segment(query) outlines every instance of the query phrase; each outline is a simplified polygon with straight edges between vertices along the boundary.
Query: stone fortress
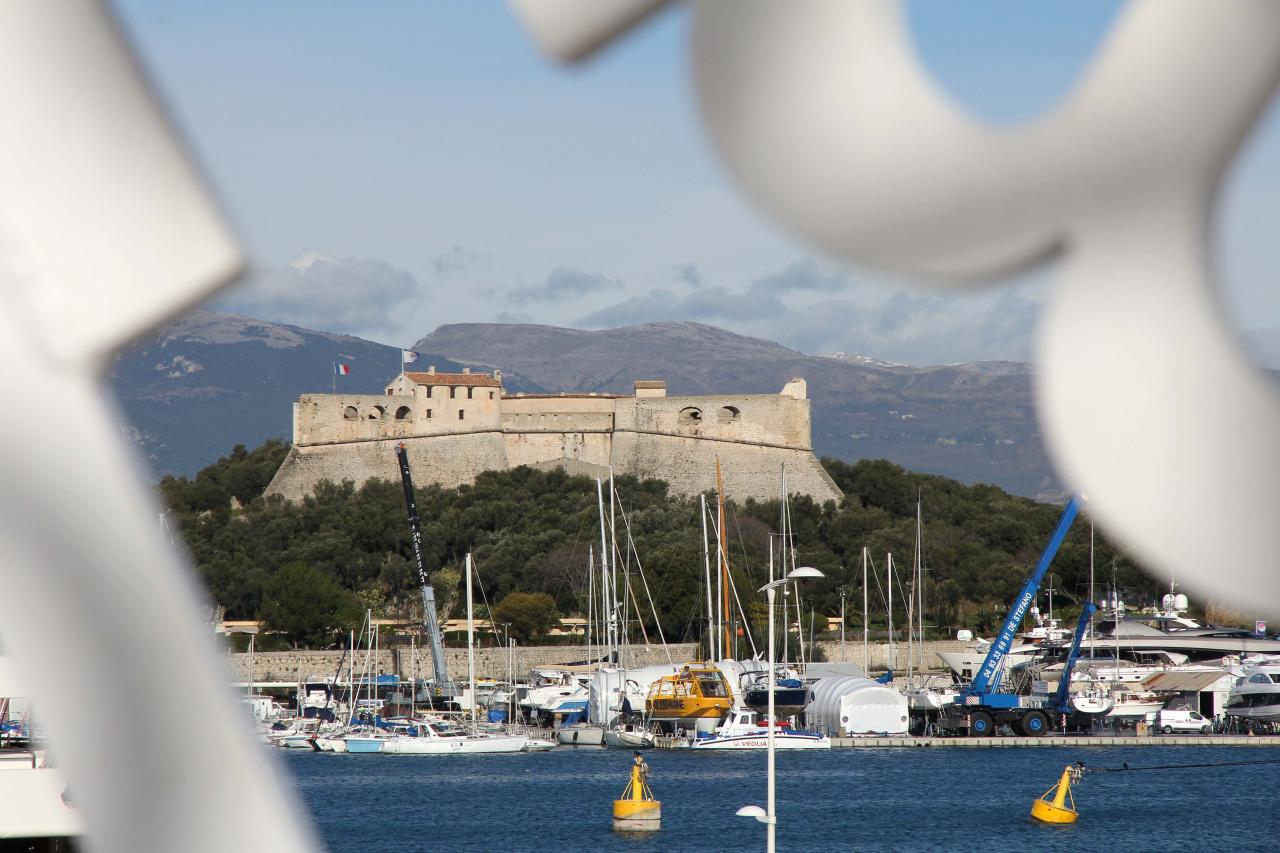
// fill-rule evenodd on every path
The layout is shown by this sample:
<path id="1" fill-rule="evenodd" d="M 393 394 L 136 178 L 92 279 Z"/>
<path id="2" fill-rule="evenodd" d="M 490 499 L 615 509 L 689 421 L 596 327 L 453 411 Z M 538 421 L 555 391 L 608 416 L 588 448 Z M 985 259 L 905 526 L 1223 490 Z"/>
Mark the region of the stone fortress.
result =
<path id="1" fill-rule="evenodd" d="M 727 498 L 775 499 L 780 493 L 782 467 L 785 462 L 789 493 L 810 495 L 818 501 L 839 500 L 842 494 L 811 452 L 810 406 L 804 379 L 791 379 L 778 394 L 668 396 L 664 381 L 636 381 L 633 396 L 598 393 L 503 394 L 501 373 L 438 373 L 432 366 L 424 372 L 403 372 L 386 386 L 384 395 L 306 394 L 294 404 L 293 446 L 265 493 L 298 501 L 323 481 L 399 480 L 395 445 L 405 443 L 416 484 L 434 483 L 447 487 L 473 482 L 478 473 L 525 465 L 596 477 L 614 473 L 666 480 L 673 494 L 692 496 L 715 488 L 715 462 L 720 459 Z"/>

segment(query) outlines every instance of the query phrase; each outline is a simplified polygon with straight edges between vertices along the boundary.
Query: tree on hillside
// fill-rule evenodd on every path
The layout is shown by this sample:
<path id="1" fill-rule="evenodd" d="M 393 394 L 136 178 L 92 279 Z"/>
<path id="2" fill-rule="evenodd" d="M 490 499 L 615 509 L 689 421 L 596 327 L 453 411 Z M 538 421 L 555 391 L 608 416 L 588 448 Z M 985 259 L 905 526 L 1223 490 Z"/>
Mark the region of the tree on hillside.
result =
<path id="1" fill-rule="evenodd" d="M 521 643 L 528 643 L 534 638 L 544 636 L 559 618 L 554 599 L 546 593 L 528 593 L 515 591 L 505 596 L 493 610 L 493 625 L 510 624 L 511 635 Z"/>
<path id="2" fill-rule="evenodd" d="M 355 628 L 361 620 L 360 605 L 354 596 L 340 587 L 329 574 L 302 562 L 294 562 L 282 567 L 264 588 L 262 611 L 267 630 L 280 633 L 295 643 L 309 645 L 324 645 L 331 642 L 335 633 Z"/>

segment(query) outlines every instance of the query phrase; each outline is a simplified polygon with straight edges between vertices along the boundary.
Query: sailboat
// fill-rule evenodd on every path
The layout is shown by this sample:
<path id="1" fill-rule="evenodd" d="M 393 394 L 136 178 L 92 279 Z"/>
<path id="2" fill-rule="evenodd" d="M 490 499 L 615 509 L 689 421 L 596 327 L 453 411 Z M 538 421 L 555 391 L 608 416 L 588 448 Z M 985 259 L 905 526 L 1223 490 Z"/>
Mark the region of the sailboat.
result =
<path id="1" fill-rule="evenodd" d="M 476 702 L 472 702 L 470 709 L 470 724 L 466 729 L 440 719 L 429 719 L 396 727 L 395 733 L 382 742 L 380 751 L 385 754 L 475 754 L 512 753 L 524 751 L 529 739 L 522 735 L 481 732 L 478 727 Z M 471 554 L 465 556 L 468 651 L 468 684 L 470 695 L 474 696 L 476 687 L 474 644 L 474 622 L 472 588 L 473 564 Z M 354 751 L 348 738 L 348 751 Z"/>

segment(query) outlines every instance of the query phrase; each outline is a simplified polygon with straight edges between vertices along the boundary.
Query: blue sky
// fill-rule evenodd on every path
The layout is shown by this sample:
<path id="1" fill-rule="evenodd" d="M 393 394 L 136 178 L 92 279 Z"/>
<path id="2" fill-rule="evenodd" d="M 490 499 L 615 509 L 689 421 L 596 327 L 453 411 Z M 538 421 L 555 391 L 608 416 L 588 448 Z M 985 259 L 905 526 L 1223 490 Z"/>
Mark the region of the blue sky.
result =
<path id="1" fill-rule="evenodd" d="M 687 9 L 672 8 L 584 68 L 566 71 L 541 60 L 504 4 L 493 2 L 289 2 L 121 0 L 115 5 L 222 197 L 255 261 L 255 275 L 216 305 L 256 316 L 406 345 L 443 323 L 517 321 L 596 327 L 669 319 L 696 320 L 771 339 L 808 352 L 855 351 L 900 362 L 933 363 L 982 358 L 1027 359 L 1037 307 L 1052 284 L 1052 270 L 969 297 L 941 297 L 911 282 L 835 265 L 771 226 L 738 195 L 708 150 L 692 101 L 686 63 Z M 1030 120 L 1064 94 L 1120 7 L 1111 1 L 950 3 L 932 0 L 910 4 L 921 57 L 950 94 L 993 124 Z M 1240 329 L 1280 327 L 1280 293 L 1270 277 L 1277 188 L 1280 184 L 1280 127 L 1272 116 L 1239 163 L 1224 192 L 1219 256 L 1228 304 Z"/>

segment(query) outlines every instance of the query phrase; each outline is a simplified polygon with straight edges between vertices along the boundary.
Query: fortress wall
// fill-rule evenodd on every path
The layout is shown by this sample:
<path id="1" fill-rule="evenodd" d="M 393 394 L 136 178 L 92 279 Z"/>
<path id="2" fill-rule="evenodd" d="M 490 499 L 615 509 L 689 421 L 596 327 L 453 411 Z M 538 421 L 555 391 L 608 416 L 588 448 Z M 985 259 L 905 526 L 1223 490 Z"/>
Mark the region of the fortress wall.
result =
<path id="1" fill-rule="evenodd" d="M 563 413 L 593 413 L 614 415 L 616 398 L 611 395 L 553 395 L 522 396 L 509 395 L 502 398 L 502 410 L 504 414 Z"/>
<path id="2" fill-rule="evenodd" d="M 611 456 L 612 436 L 608 431 L 576 432 L 550 432 L 528 431 L 520 432 L 505 430 L 504 437 L 508 461 L 511 466 L 527 465 L 537 468 L 552 468 L 562 464 L 568 473 L 595 476 L 607 471 Z"/>
<path id="3" fill-rule="evenodd" d="M 463 388 L 457 398 L 448 399 L 447 390 L 437 388 L 435 397 L 427 397 L 423 388 L 410 395 L 302 395 L 294 406 L 294 442 L 297 446 L 380 439 L 397 439 L 415 436 L 452 433 L 462 430 L 490 430 L 499 428 L 502 401 L 488 396 L 491 389 L 478 388 L 474 398 L 467 399 Z M 459 419 L 458 410 L 465 410 L 465 418 Z M 353 408 L 355 417 L 349 417 Z"/>
<path id="4" fill-rule="evenodd" d="M 841 499 L 842 494 L 809 450 L 772 447 L 727 441 L 710 441 L 695 437 L 660 435 L 620 431 L 614 434 L 613 463 L 615 472 L 666 480 L 673 494 L 693 495 L 715 489 L 715 464 L 719 457 L 727 497 L 739 501 L 752 497 L 759 501 L 779 498 L 781 487 L 781 465 L 786 464 L 789 491 L 793 494 L 809 494 L 820 502 Z"/>
<path id="5" fill-rule="evenodd" d="M 388 439 L 341 444 L 293 447 L 266 490 L 267 495 L 279 494 L 292 501 L 299 501 L 325 479 L 337 483 L 350 479 L 359 486 L 372 477 L 398 483 L 400 476 L 395 449 L 399 439 Z M 499 430 L 484 432 L 468 432 L 449 435 L 418 436 L 405 439 L 415 485 L 434 483 L 447 487 L 472 483 L 479 471 L 507 469 L 508 465 L 503 437 Z"/>
<path id="6" fill-rule="evenodd" d="M 477 473 L 523 465 L 544 469 L 563 467 L 571 473 L 598 476 L 611 464 L 616 472 L 667 480 L 673 494 L 694 495 L 714 488 L 715 459 L 721 458 L 728 496 L 771 500 L 780 493 L 780 466 L 786 462 L 791 492 L 811 494 L 818 500 L 840 499 L 841 493 L 810 451 L 810 406 L 802 380 L 793 380 L 777 395 L 644 396 L 640 397 L 582 394 L 502 396 L 499 388 L 468 386 L 413 386 L 411 394 L 361 395 L 303 395 L 295 405 L 294 446 L 266 492 L 298 501 L 322 480 L 364 482 L 373 477 L 396 481 L 400 477 L 393 447 L 402 439 L 408 447 L 416 483 L 450 486 L 473 482 Z M 350 406 L 355 417 L 345 417 Z"/>
<path id="7" fill-rule="evenodd" d="M 809 450 L 809 401 L 780 395 L 710 395 L 660 398 L 624 398 L 616 401 L 615 428 L 620 431 L 650 432 L 785 446 Z"/>
<path id="8" fill-rule="evenodd" d="M 614 417 L 612 412 L 562 412 L 504 413 L 501 420 L 502 429 L 509 432 L 532 433 L 547 432 L 610 433 L 614 426 Z"/>

